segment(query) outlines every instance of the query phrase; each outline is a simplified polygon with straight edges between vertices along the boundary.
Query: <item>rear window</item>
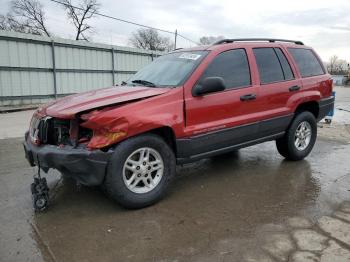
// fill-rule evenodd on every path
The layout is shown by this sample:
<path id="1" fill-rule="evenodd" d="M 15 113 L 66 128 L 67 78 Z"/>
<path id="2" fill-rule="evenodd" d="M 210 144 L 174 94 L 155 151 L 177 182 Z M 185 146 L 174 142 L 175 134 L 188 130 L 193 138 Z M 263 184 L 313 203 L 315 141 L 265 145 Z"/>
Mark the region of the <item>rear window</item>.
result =
<path id="1" fill-rule="evenodd" d="M 296 63 L 302 76 L 303 77 L 307 77 L 321 75 L 325 73 L 319 61 L 315 55 L 312 51 L 308 49 L 294 48 L 288 48 L 289 51 Z"/>

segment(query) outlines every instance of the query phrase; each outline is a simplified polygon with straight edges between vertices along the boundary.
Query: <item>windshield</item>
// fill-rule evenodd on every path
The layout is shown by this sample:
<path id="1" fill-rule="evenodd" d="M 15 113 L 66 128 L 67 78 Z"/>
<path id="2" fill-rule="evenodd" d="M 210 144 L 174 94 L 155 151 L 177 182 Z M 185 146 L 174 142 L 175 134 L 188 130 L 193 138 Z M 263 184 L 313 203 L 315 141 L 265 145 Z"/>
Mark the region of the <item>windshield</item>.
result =
<path id="1" fill-rule="evenodd" d="M 181 85 L 193 71 L 202 60 L 208 52 L 206 51 L 191 51 L 187 52 L 177 52 L 164 55 L 158 58 L 143 68 L 130 78 L 126 83 L 128 85 L 143 85 L 153 87 L 176 86 Z"/>

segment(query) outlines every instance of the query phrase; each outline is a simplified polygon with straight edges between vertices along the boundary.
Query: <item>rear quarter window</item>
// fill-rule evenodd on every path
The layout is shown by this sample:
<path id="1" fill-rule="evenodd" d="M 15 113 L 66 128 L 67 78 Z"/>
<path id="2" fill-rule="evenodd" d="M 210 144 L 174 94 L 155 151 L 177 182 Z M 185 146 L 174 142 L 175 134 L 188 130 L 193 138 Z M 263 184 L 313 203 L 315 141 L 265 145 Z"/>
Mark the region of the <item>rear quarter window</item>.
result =
<path id="1" fill-rule="evenodd" d="M 286 80 L 290 80 L 294 79 L 294 76 L 291 68 L 287 59 L 280 48 L 274 48 L 275 51 L 277 55 L 283 70 L 284 75 L 285 79 Z"/>
<path id="2" fill-rule="evenodd" d="M 294 48 L 288 48 L 288 50 L 292 56 L 296 63 L 298 67 L 302 77 L 307 77 L 321 75 L 325 73 L 319 61 L 315 55 L 310 49 Z"/>

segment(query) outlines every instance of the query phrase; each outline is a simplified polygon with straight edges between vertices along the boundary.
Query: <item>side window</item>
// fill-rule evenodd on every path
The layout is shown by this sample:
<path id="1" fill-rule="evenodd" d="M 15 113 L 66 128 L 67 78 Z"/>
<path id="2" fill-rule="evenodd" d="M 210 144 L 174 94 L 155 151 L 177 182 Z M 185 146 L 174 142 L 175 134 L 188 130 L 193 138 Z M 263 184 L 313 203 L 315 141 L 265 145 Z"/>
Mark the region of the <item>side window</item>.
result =
<path id="1" fill-rule="evenodd" d="M 234 50 L 226 51 L 217 55 L 209 65 L 202 76 L 200 82 L 207 77 L 222 77 L 224 80 L 227 89 L 231 89 L 249 86 L 251 83 L 250 73 L 248 61 L 246 53 L 244 49 L 236 49 Z"/>
<path id="2" fill-rule="evenodd" d="M 265 84 L 274 82 L 283 81 L 284 81 L 284 76 L 282 68 L 278 58 L 273 48 L 254 48 L 253 50 L 256 60 L 259 72 L 261 84 Z"/>
<path id="3" fill-rule="evenodd" d="M 294 79 L 294 76 L 289 63 L 287 59 L 280 48 L 274 48 L 275 51 L 278 57 L 278 58 L 283 70 L 285 80 L 290 80 Z"/>
<path id="4" fill-rule="evenodd" d="M 288 48 L 289 51 L 293 57 L 297 65 L 302 76 L 302 77 L 306 77 L 320 75 L 325 73 L 319 61 L 311 50 L 307 49 L 295 48 Z"/>

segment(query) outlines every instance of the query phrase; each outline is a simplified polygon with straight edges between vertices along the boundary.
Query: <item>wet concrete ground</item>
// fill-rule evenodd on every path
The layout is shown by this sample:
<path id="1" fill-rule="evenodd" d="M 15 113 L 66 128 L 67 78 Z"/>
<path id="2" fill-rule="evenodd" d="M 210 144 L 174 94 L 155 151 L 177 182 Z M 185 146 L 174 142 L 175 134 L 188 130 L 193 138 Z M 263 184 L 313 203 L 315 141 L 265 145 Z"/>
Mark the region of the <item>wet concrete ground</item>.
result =
<path id="1" fill-rule="evenodd" d="M 0 261 L 321 261 L 350 261 L 350 202 L 350 173 L 350 134 L 338 137 L 340 125 L 334 124 L 334 128 L 321 128 L 320 136 L 311 155 L 302 162 L 288 162 L 279 156 L 273 142 L 263 144 L 240 150 L 228 155 L 204 160 L 191 164 L 178 167 L 177 177 L 167 197 L 159 203 L 151 207 L 134 211 L 125 210 L 104 196 L 98 188 L 76 187 L 72 181 L 61 180 L 59 173 L 51 170 L 48 175 L 52 196 L 51 205 L 46 213 L 35 214 L 32 210 L 29 186 L 35 169 L 28 166 L 23 156 L 20 138 L 0 139 Z M 345 100 L 342 106 L 348 106 L 350 100 Z M 345 114 L 344 123 L 349 123 Z M 329 138 L 328 133 L 334 134 Z"/>

